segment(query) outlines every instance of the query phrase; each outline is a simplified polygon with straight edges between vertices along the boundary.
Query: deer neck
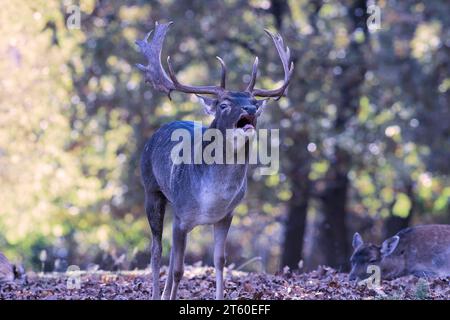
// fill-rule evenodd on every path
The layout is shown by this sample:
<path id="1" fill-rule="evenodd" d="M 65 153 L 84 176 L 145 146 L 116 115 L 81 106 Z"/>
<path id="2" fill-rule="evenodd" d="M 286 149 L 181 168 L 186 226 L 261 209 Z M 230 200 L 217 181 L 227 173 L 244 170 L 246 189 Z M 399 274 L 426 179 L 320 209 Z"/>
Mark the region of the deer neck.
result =
<path id="1" fill-rule="evenodd" d="M 225 128 L 219 128 L 216 123 L 215 119 L 208 128 L 220 131 L 222 138 L 222 143 L 221 147 L 223 159 L 226 165 L 224 165 L 227 169 L 232 171 L 235 170 L 241 171 L 247 168 L 249 160 L 249 141 L 247 140 L 238 146 L 234 146 L 233 143 L 234 138 L 227 136 L 227 129 L 230 136 L 231 132 L 233 131 Z M 211 142 L 207 141 L 203 141 L 203 149 L 208 146 Z M 233 157 L 230 159 L 234 159 L 234 161 L 228 161 L 226 157 Z M 234 166 L 237 168 L 232 168 Z"/>

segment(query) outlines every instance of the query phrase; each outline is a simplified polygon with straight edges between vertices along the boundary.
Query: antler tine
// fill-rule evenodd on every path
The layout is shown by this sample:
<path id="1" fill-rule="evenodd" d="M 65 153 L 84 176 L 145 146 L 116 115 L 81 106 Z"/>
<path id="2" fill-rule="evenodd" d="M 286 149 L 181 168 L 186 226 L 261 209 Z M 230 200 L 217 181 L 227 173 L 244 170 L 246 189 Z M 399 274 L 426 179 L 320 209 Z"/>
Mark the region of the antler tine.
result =
<path id="1" fill-rule="evenodd" d="M 280 98 L 286 90 L 288 86 L 293 73 L 294 67 L 293 62 L 290 62 L 290 49 L 287 47 L 285 48 L 283 39 L 279 33 L 272 33 L 266 29 L 265 31 L 272 39 L 274 43 L 282 63 L 284 71 L 284 82 L 282 86 L 276 89 L 270 90 L 258 89 L 254 89 L 252 93 L 254 96 L 267 97 L 276 97 Z"/>
<path id="2" fill-rule="evenodd" d="M 162 46 L 168 29 L 173 22 L 162 24 L 156 22 L 152 40 L 149 43 L 148 40 L 153 31 L 150 31 L 143 40 L 137 40 L 136 43 L 142 53 L 148 60 L 148 65 L 136 64 L 136 67 L 144 73 L 145 77 L 145 81 L 150 83 L 155 89 L 166 93 L 170 96 L 171 91 L 175 90 L 186 93 L 207 94 L 219 94 L 224 91 L 222 87 L 214 86 L 189 86 L 180 83 L 177 79 L 170 63 L 170 57 L 168 57 L 167 61 L 169 69 L 169 77 L 161 64 L 161 56 Z"/>
<path id="3" fill-rule="evenodd" d="M 164 24 L 155 24 L 155 29 L 149 32 L 143 40 L 137 40 L 136 43 L 142 53 L 148 60 L 148 65 L 137 64 L 136 66 L 144 73 L 145 81 L 151 84 L 156 89 L 169 94 L 175 87 L 168 77 L 161 64 L 161 57 L 162 45 L 168 29 L 172 22 Z M 155 32 L 152 39 L 149 43 L 148 40 L 153 31 Z"/>
<path id="4" fill-rule="evenodd" d="M 169 74 L 170 78 L 174 84 L 175 90 L 186 93 L 205 94 L 213 94 L 217 95 L 224 91 L 222 87 L 214 86 L 192 86 L 181 84 L 177 78 L 176 77 L 175 73 L 171 64 L 171 59 L 168 55 L 167 62 L 169 70 Z"/>
<path id="5" fill-rule="evenodd" d="M 147 34 L 145 38 L 145 42 L 148 42 L 149 37 L 150 37 L 153 32 L 153 30 L 150 30 Z"/>
<path id="6" fill-rule="evenodd" d="M 221 65 L 221 88 L 225 89 L 226 87 L 226 80 L 227 70 L 225 62 L 218 56 L 216 56 L 216 57 Z"/>
<path id="7" fill-rule="evenodd" d="M 246 92 L 252 93 L 254 86 L 256 82 L 257 73 L 259 60 L 258 57 L 255 57 L 255 58 L 252 69 L 252 73 L 251 78 L 248 85 L 246 89 Z"/>
<path id="8" fill-rule="evenodd" d="M 177 78 L 176 77 L 175 73 L 171 64 L 171 58 L 169 55 L 167 58 L 167 63 L 169 71 L 169 75 L 172 81 L 176 88 L 177 87 L 180 85 L 180 84 Z"/>

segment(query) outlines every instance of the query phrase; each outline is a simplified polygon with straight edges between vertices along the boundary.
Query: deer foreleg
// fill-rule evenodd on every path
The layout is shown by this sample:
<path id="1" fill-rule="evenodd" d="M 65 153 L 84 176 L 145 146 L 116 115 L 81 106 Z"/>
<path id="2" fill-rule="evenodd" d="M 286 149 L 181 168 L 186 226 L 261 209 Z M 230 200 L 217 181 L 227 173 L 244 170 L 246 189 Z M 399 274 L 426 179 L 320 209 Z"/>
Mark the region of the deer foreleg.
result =
<path id="1" fill-rule="evenodd" d="M 216 300 L 223 300 L 224 296 L 224 291 L 223 270 L 225 262 L 225 247 L 226 239 L 231 223 L 232 219 L 232 215 L 230 213 L 228 216 L 214 225 L 214 261 L 216 276 Z"/>

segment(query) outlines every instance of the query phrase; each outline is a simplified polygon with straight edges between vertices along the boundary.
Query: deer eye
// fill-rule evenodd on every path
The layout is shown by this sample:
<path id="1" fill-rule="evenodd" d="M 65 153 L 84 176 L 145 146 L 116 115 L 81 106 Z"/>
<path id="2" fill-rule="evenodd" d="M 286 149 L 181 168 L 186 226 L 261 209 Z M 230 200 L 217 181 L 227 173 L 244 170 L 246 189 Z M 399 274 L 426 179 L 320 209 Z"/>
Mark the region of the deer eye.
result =
<path id="1" fill-rule="evenodd" d="M 229 106 L 227 104 L 223 103 L 219 105 L 220 109 L 223 110 L 227 108 Z"/>

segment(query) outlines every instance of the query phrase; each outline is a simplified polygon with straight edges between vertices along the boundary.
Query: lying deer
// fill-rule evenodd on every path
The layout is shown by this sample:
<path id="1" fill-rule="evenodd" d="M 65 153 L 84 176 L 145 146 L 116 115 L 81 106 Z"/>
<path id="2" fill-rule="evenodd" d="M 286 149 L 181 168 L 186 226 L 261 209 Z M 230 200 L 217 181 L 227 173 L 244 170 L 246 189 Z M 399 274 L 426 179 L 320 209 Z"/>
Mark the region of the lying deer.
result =
<path id="1" fill-rule="evenodd" d="M 435 276 L 450 276 L 450 225 L 422 225 L 401 230 L 394 236 L 386 240 L 382 243 L 381 247 L 370 243 L 364 243 L 362 237 L 357 233 L 354 234 L 353 241 L 354 252 L 350 259 L 352 268 L 349 276 L 350 280 L 367 278 L 368 274 L 366 273 L 368 265 L 376 265 L 380 267 L 381 277 L 388 280 L 407 275 L 415 275 L 420 277 Z"/>
<path id="2" fill-rule="evenodd" d="M 171 203 L 174 212 L 173 225 L 173 235 L 168 274 L 162 298 L 176 299 L 178 287 L 184 271 L 184 258 L 187 234 L 197 225 L 211 224 L 214 226 L 214 264 L 216 272 L 216 299 L 223 299 L 223 269 L 225 261 L 225 242 L 232 219 L 234 209 L 244 197 L 247 185 L 247 174 L 248 162 L 241 164 L 174 164 L 171 157 L 171 151 L 177 142 L 171 141 L 172 132 L 180 128 L 193 133 L 195 124 L 188 121 L 175 121 L 165 125 L 155 132 L 145 145 L 141 160 L 141 172 L 145 193 L 145 206 L 152 233 L 151 263 L 153 282 L 152 299 L 160 299 L 159 277 L 162 248 L 161 242 L 165 209 L 167 202 Z M 161 50 L 168 29 L 171 23 L 163 24 L 156 23 L 153 38 L 148 42 L 151 31 L 145 39 L 135 42 L 149 62 L 147 66 L 137 65 L 153 88 L 169 95 L 173 91 L 187 93 L 212 95 L 212 97 L 198 96 L 208 113 L 215 116 L 208 129 L 203 126 L 202 130 L 215 129 L 223 133 L 227 130 L 232 130 L 238 134 L 243 133 L 247 134 L 255 131 L 257 120 L 267 99 L 282 97 L 287 88 L 293 72 L 293 64 L 290 60 L 290 48 L 285 48 L 281 36 L 266 31 L 272 39 L 281 59 L 285 75 L 283 84 L 278 89 L 268 90 L 255 88 L 258 63 L 257 56 L 253 65 L 251 79 L 245 91 L 231 91 L 226 89 L 226 64 L 218 57 L 222 69 L 220 86 L 193 86 L 180 83 L 177 78 L 170 63 L 170 57 L 167 58 L 169 75 L 167 75 L 161 63 Z M 266 98 L 257 101 L 256 97 Z"/>

